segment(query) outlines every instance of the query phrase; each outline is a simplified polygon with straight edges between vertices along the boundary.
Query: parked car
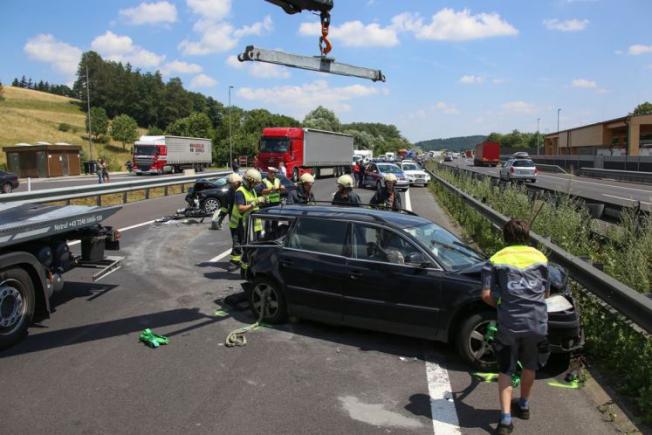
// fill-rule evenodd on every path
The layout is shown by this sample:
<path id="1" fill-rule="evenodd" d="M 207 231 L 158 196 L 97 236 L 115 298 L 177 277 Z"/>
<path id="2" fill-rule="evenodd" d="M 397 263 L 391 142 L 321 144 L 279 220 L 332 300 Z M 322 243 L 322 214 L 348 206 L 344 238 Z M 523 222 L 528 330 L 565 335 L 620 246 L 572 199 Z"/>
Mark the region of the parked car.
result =
<path id="1" fill-rule="evenodd" d="M 10 193 L 19 186 L 19 183 L 17 175 L 13 173 L 2 171 L 0 171 L 0 184 L 2 193 Z"/>
<path id="2" fill-rule="evenodd" d="M 449 154 L 446 154 L 444 158 L 444 162 L 451 162 L 453 161 L 453 157 Z"/>
<path id="3" fill-rule="evenodd" d="M 195 199 L 199 200 L 199 205 L 204 214 L 211 215 L 224 204 L 226 203 L 226 198 L 229 188 L 227 177 L 220 178 L 211 180 L 207 179 L 200 179 L 196 181 L 193 187 L 189 189 L 185 199 L 191 208 Z M 286 193 L 296 188 L 294 184 L 287 178 L 280 176 L 281 183 L 286 189 Z M 263 178 L 266 177 L 266 173 L 262 173 Z"/>
<path id="4" fill-rule="evenodd" d="M 496 317 L 496 311 L 481 301 L 481 270 L 487 259 L 445 230 L 428 220 L 408 212 L 400 213 L 368 209 L 324 206 L 286 206 L 265 209 L 252 214 L 250 218 L 275 222 L 277 230 L 256 241 L 250 234 L 245 248 L 246 274 L 245 291 L 256 319 L 263 310 L 263 321 L 280 324 L 290 316 L 452 343 L 465 361 L 481 368 L 491 368 L 495 362 L 494 350 L 483 341 L 487 328 Z M 551 296 L 548 300 L 549 322 L 549 339 L 553 352 L 566 353 L 579 349 L 584 343 L 575 301 L 567 284 L 565 271 L 557 265 L 551 265 Z"/>
<path id="5" fill-rule="evenodd" d="M 413 161 L 403 161 L 400 166 L 403 171 L 408 179 L 410 185 L 417 185 L 424 186 L 429 183 L 431 178 L 429 174 Z"/>
<path id="6" fill-rule="evenodd" d="M 398 165 L 393 163 L 372 163 L 366 167 L 364 181 L 363 180 L 364 187 L 379 188 L 384 186 L 384 176 L 389 173 L 396 175 L 397 179 L 396 190 L 408 190 L 410 183 L 406 175 Z"/>
<path id="7" fill-rule="evenodd" d="M 534 162 L 529 159 L 510 159 L 501 166 L 499 170 L 499 176 L 501 180 L 511 181 L 515 180 L 520 181 L 530 181 L 535 184 L 538 175 L 538 171 Z"/>

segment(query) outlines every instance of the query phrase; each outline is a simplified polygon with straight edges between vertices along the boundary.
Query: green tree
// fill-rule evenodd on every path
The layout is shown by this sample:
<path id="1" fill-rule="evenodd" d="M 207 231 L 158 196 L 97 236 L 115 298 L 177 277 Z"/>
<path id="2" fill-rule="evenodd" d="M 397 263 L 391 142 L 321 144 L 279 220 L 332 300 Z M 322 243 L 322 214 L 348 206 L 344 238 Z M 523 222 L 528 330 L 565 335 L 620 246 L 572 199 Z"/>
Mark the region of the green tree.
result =
<path id="1" fill-rule="evenodd" d="M 100 107 L 92 107 L 90 111 L 91 118 L 90 127 L 93 136 L 96 140 L 108 133 L 109 120 L 107 114 L 104 108 Z M 87 113 L 86 121 L 86 125 L 89 125 L 88 115 Z"/>
<path id="2" fill-rule="evenodd" d="M 5 99 L 4 94 L 4 89 L 2 84 L 0 81 L 0 101 L 3 101 Z"/>
<path id="3" fill-rule="evenodd" d="M 126 142 L 134 142 L 138 137 L 138 132 L 137 130 L 138 126 L 135 120 L 128 115 L 123 114 L 114 118 L 111 123 L 111 135 L 113 139 L 122 143 L 123 145 L 123 149 L 126 149 Z"/>
<path id="4" fill-rule="evenodd" d="M 315 109 L 306 115 L 303 122 L 304 127 L 317 129 L 337 132 L 341 131 L 341 123 L 333 111 L 327 109 L 322 106 L 320 106 Z"/>
<path id="5" fill-rule="evenodd" d="M 638 105 L 634 110 L 632 114 L 635 116 L 652 114 L 652 103 L 648 102 L 644 102 L 644 103 Z"/>
<path id="6" fill-rule="evenodd" d="M 148 129 L 147 135 L 152 136 L 160 136 L 165 134 L 164 130 L 163 130 L 157 126 L 150 126 Z"/>

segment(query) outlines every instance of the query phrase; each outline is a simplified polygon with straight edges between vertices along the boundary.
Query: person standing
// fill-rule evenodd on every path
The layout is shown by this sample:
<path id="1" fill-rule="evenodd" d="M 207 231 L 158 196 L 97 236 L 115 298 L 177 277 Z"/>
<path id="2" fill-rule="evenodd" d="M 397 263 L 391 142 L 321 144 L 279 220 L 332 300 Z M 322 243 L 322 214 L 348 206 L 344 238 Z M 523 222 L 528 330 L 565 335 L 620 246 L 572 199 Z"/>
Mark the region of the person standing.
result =
<path id="1" fill-rule="evenodd" d="M 394 174 L 386 174 L 384 177 L 384 186 L 380 187 L 370 201 L 370 205 L 377 206 L 391 210 L 398 211 L 402 209 L 402 202 L 399 191 L 397 193 L 395 186 L 396 186 L 397 178 Z"/>
<path id="2" fill-rule="evenodd" d="M 283 161 L 282 160 L 279 164 L 279 173 L 285 178 L 287 178 L 287 169 Z"/>
<path id="3" fill-rule="evenodd" d="M 307 205 L 316 204 L 315 198 L 312 192 L 312 187 L 314 183 L 314 177 L 310 174 L 306 173 L 301 176 L 298 184 L 296 189 L 290 192 L 287 199 L 287 204 L 290 205 L 294 204 L 301 205 Z"/>
<path id="4" fill-rule="evenodd" d="M 103 176 L 102 165 L 102 161 L 100 158 L 95 164 L 95 174 L 97 175 L 98 179 L 98 184 L 103 184 Z"/>
<path id="5" fill-rule="evenodd" d="M 359 160 L 355 162 L 355 163 L 353 166 L 353 176 L 356 182 L 359 182 L 360 166 Z"/>
<path id="6" fill-rule="evenodd" d="M 337 186 L 338 190 L 333 195 L 332 205 L 359 207 L 361 204 L 361 200 L 358 194 L 353 191 L 354 182 L 352 177 L 349 175 L 343 175 L 337 179 Z"/>
<path id="7" fill-rule="evenodd" d="M 110 182 L 110 178 L 108 170 L 108 166 L 107 162 L 103 159 L 101 161 L 102 173 L 102 177 L 104 182 L 106 183 Z"/>
<path id="8" fill-rule="evenodd" d="M 211 226 L 211 230 L 222 230 L 222 223 L 225 217 L 231 215 L 233 206 L 235 202 L 235 193 L 242 183 L 242 178 L 239 174 L 233 173 L 228 176 L 229 189 L 226 196 L 226 203 L 220 209 L 216 210 L 212 217 Z"/>
<path id="9" fill-rule="evenodd" d="M 240 166 L 237 159 L 235 157 L 231 163 L 231 166 L 232 170 L 234 173 L 238 173 L 240 168 Z"/>
<path id="10" fill-rule="evenodd" d="M 365 162 L 362 160 L 360 160 L 359 178 L 358 183 L 358 187 L 360 188 L 364 188 L 364 181 L 366 169 L 365 168 Z"/>
<path id="11" fill-rule="evenodd" d="M 536 249 L 527 245 L 529 238 L 529 225 L 525 221 L 512 219 L 503 227 L 503 239 L 508 246 L 492 256 L 482 271 L 482 300 L 489 305 L 497 308 L 497 332 L 493 345 L 499 367 L 499 378 L 498 383 L 501 414 L 496 433 L 500 435 L 510 434 L 513 430 L 512 415 L 512 378 L 518 362 L 522 365 L 520 398 L 513 406 L 517 417 L 524 419 L 530 419 L 530 410 L 529 401 L 537 370 L 544 366 L 550 353 L 547 338 L 548 315 L 545 299 L 549 296 L 550 288 L 548 261 L 545 255 Z"/>
<path id="12" fill-rule="evenodd" d="M 267 206 L 271 207 L 274 206 L 280 205 L 281 201 L 281 194 L 285 191 L 285 187 L 281 184 L 281 180 L 277 176 L 279 169 L 272 167 L 268 167 L 267 176 L 263 180 L 263 187 L 259 194 L 267 196 Z"/>

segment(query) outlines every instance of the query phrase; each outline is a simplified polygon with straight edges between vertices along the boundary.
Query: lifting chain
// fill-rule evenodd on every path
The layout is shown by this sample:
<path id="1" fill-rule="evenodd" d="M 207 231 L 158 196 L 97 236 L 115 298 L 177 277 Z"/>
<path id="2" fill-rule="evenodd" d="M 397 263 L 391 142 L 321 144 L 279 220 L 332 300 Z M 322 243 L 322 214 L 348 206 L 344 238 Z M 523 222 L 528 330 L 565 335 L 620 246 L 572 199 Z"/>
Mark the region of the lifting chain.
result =
<path id="1" fill-rule="evenodd" d="M 330 23 L 330 14 L 327 12 L 323 12 L 320 14 L 321 22 L 321 31 L 322 35 L 319 40 L 319 44 L 320 52 L 322 57 L 326 57 L 330 53 L 332 49 L 332 44 L 328 39 Z"/>

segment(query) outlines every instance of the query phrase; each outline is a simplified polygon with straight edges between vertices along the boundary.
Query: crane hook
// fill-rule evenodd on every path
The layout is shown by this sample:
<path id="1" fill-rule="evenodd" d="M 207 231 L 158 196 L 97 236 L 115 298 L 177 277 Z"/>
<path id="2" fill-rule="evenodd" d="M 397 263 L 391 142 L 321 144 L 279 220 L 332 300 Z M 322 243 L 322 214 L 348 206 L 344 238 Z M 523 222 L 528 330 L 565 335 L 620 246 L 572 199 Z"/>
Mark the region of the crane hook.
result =
<path id="1" fill-rule="evenodd" d="M 326 57 L 332 50 L 332 45 L 328 38 L 329 33 L 330 21 L 330 14 L 327 12 L 323 12 L 320 14 L 321 22 L 321 31 L 322 35 L 319 39 L 319 46 L 320 52 L 322 57 Z"/>

